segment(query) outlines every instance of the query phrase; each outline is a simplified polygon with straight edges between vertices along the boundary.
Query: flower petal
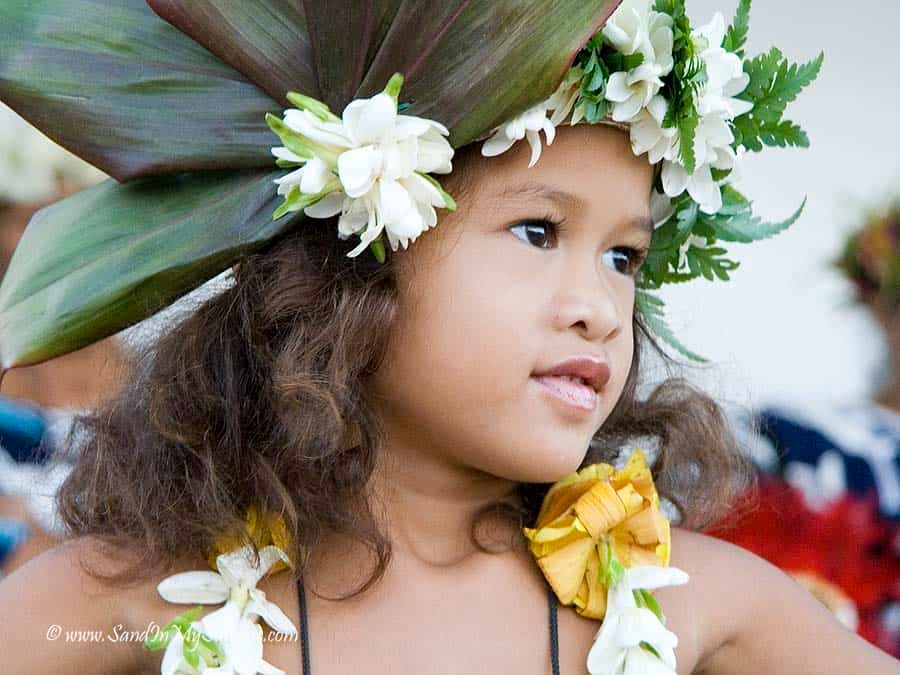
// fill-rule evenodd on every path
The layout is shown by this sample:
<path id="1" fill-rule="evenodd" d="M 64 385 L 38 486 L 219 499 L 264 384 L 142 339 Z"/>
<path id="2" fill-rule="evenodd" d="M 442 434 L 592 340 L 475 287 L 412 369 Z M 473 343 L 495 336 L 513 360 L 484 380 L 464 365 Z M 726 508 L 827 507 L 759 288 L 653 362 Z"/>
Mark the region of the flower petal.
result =
<path id="1" fill-rule="evenodd" d="M 228 596 L 228 589 L 225 581 L 220 574 L 210 571 L 188 571 L 170 576 L 159 583 L 157 589 L 161 597 L 168 602 L 187 604 L 217 604 L 225 601 Z"/>
<path id="2" fill-rule="evenodd" d="M 379 142 L 388 139 L 394 128 L 397 115 L 397 106 L 394 100 L 387 94 L 382 92 L 369 99 L 358 99 L 350 102 L 343 111 L 342 118 L 346 130 L 350 138 L 355 144 L 360 145 Z"/>
<path id="3" fill-rule="evenodd" d="M 372 145 L 346 151 L 338 157 L 338 173 L 345 192 L 349 197 L 360 197 L 366 193 L 373 187 L 377 171 L 381 162 L 381 153 Z"/>
<path id="4" fill-rule="evenodd" d="M 622 102 L 628 100 L 632 94 L 631 88 L 626 84 L 627 76 L 627 72 L 620 71 L 611 74 L 608 80 L 605 95 L 606 99 L 613 102 Z"/>
<path id="5" fill-rule="evenodd" d="M 512 146 L 516 139 L 507 135 L 503 129 L 499 129 L 481 145 L 481 155 L 488 157 L 495 156 L 504 153 Z"/>
<path id="6" fill-rule="evenodd" d="M 229 658 L 237 675 L 258 675 L 258 666 L 263 656 L 263 631 L 261 626 L 248 618 L 241 618 L 236 631 L 233 635 L 229 644 Z"/>
<path id="7" fill-rule="evenodd" d="M 275 604 L 267 600 L 265 593 L 257 589 L 253 589 L 250 593 L 250 599 L 245 609 L 245 614 L 252 614 L 261 617 L 266 623 L 269 626 L 280 633 L 288 635 L 297 635 L 297 629 L 284 612 Z"/>
<path id="8" fill-rule="evenodd" d="M 304 170 L 300 184 L 301 191 L 308 194 L 315 194 L 323 190 L 326 184 L 333 176 L 331 169 L 325 162 L 318 157 L 313 157 L 303 168 Z"/>
<path id="9" fill-rule="evenodd" d="M 689 575 L 681 569 L 669 566 L 643 565 L 629 568 L 625 571 L 625 582 L 629 588 L 651 590 L 669 586 L 682 585 L 689 581 Z"/>
<path id="10" fill-rule="evenodd" d="M 342 191 L 335 191 L 327 195 L 319 201 L 304 208 L 305 215 L 314 218 L 328 218 L 341 213 L 346 196 Z"/>
<path id="11" fill-rule="evenodd" d="M 622 675 L 677 675 L 674 669 L 668 667 L 658 658 L 649 652 L 639 647 L 629 649 Z"/>

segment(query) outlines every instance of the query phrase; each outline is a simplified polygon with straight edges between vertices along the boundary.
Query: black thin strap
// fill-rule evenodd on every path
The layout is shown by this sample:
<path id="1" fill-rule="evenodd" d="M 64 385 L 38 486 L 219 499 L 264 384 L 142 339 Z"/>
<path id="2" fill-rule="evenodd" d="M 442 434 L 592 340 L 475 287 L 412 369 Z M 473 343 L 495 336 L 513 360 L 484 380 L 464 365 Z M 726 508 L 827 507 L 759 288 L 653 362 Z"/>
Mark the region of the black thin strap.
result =
<path id="1" fill-rule="evenodd" d="M 311 675 L 309 647 L 307 611 L 304 581 L 301 576 L 298 582 L 298 591 L 300 607 L 301 637 L 302 663 L 303 675 Z M 551 659 L 552 675 L 560 675 L 557 612 L 557 602 L 556 595 L 548 585 L 549 619 L 551 651 Z"/>
<path id="2" fill-rule="evenodd" d="M 311 669 L 310 662 L 309 647 L 306 599 L 304 582 L 301 576 L 298 583 L 298 591 L 300 606 L 301 636 L 302 660 L 303 675 L 310 675 Z"/>
<path id="3" fill-rule="evenodd" d="M 548 585 L 549 611 L 550 637 L 551 649 L 551 666 L 553 675 L 560 675 L 558 635 L 557 614 L 557 598 L 552 588 Z"/>

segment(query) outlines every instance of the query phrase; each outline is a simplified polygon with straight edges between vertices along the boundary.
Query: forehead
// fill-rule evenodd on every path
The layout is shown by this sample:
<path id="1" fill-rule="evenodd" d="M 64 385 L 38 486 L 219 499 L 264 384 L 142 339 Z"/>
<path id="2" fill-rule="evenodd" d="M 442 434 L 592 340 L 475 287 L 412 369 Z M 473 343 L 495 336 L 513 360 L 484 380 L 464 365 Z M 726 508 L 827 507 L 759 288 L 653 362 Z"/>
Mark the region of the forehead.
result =
<path id="1" fill-rule="evenodd" d="M 460 167 L 465 174 L 465 191 L 477 193 L 463 200 L 502 209 L 549 204 L 570 211 L 606 213 L 617 218 L 635 217 L 649 214 L 649 198 L 655 171 L 645 155 L 634 156 L 627 130 L 601 125 L 572 125 L 558 126 L 555 141 L 549 146 L 541 135 L 542 152 L 534 166 L 528 166 L 532 151 L 526 139 L 516 142 L 510 150 L 496 157 L 483 157 L 477 149 L 468 149 Z"/>

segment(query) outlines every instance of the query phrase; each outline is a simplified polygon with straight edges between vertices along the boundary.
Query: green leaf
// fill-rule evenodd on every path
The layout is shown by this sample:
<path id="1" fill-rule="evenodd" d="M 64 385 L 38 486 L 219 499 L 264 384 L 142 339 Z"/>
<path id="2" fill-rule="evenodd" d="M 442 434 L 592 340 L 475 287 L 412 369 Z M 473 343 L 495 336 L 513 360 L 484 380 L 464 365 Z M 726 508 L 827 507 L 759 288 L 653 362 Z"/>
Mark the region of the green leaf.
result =
<path id="1" fill-rule="evenodd" d="M 494 127 L 549 96 L 564 77 L 579 51 L 617 6 L 619 0 L 452 0 L 429 4 L 426 12 L 420 3 L 402 3 L 355 96 L 368 96 L 380 91 L 394 71 L 405 75 L 404 98 L 411 102 L 409 113 L 441 122 L 451 130 L 450 143 L 456 148 L 489 133 Z M 316 33 L 311 26 L 330 22 L 336 26 L 327 33 L 343 36 L 338 44 L 360 39 L 362 34 L 346 35 L 349 14 L 367 12 L 370 3 L 363 3 L 364 11 L 359 12 L 359 0 L 315 4 L 321 16 L 315 20 L 307 13 L 313 37 Z M 347 100 L 326 99 L 334 110 Z M 341 50 L 329 44 L 336 54 Z"/>
<path id="2" fill-rule="evenodd" d="M 723 48 L 727 51 L 733 52 L 743 59 L 744 56 L 743 46 L 746 42 L 749 30 L 749 16 L 751 5 L 751 0 L 740 0 L 736 12 L 734 20 L 727 30 L 723 44 Z"/>
<path id="3" fill-rule="evenodd" d="M 119 180 L 148 175 L 197 170 L 272 166 L 271 137 L 263 115 L 278 105 L 244 77 L 154 14 L 142 0 L 4 0 L 0 5 L 0 99 L 57 142 Z"/>
<path id="4" fill-rule="evenodd" d="M 795 223 L 802 213 L 806 203 L 805 198 L 796 211 L 783 221 L 771 223 L 766 223 L 752 213 L 750 203 L 731 186 L 727 186 L 722 190 L 724 208 L 711 221 L 715 231 L 716 240 L 743 243 L 747 243 L 771 237 L 783 231 Z"/>
<path id="5" fill-rule="evenodd" d="M 166 648 L 177 630 L 178 629 L 171 625 L 164 628 L 162 628 L 157 632 L 148 635 L 143 644 L 145 648 L 151 651 L 155 651 Z"/>
<path id="6" fill-rule="evenodd" d="M 641 290 L 635 290 L 635 301 L 645 325 L 652 333 L 687 358 L 699 362 L 706 363 L 707 359 L 690 350 L 677 339 L 666 322 L 663 313 L 664 302 L 656 296 Z"/>
<path id="7" fill-rule="evenodd" d="M 808 63 L 800 65 L 790 63 L 776 47 L 768 52 L 744 62 L 744 69 L 750 78 L 749 84 L 739 98 L 753 102 L 753 109 L 735 119 L 735 145 L 743 144 L 750 151 L 760 151 L 765 145 L 778 147 L 791 146 L 807 147 L 809 143 L 807 136 L 800 127 L 790 122 L 782 121 L 787 105 L 796 99 L 797 95 L 818 76 L 824 57 L 823 53 Z"/>
<path id="8" fill-rule="evenodd" d="M 729 273 L 739 267 L 739 263 L 723 257 L 727 252 L 724 248 L 718 247 L 701 248 L 692 246 L 687 250 L 686 257 L 689 268 L 693 274 L 703 277 L 712 282 L 717 278 L 723 281 L 729 281 Z"/>
<path id="9" fill-rule="evenodd" d="M 273 223 L 271 215 L 279 198 L 271 181 L 284 172 L 245 171 L 140 179 L 122 185 L 110 180 L 38 211 L 25 231 L 0 287 L 0 364 L 4 369 L 36 363 L 78 349 L 140 321 L 235 263 L 240 256 L 257 249 L 298 221 L 289 217 Z"/>
<path id="10" fill-rule="evenodd" d="M 298 90 L 311 97 L 320 98 L 311 46 L 304 13 L 298 3 L 278 0 L 161 0 L 147 0 L 147 4 L 160 16 L 196 41 L 258 86 L 282 106 L 286 108 L 286 91 Z"/>
<path id="11" fill-rule="evenodd" d="M 635 593 L 641 597 L 642 606 L 646 607 L 654 613 L 663 625 L 665 625 L 665 618 L 661 608 L 657 600 L 649 590 L 645 589 L 636 589 Z"/>

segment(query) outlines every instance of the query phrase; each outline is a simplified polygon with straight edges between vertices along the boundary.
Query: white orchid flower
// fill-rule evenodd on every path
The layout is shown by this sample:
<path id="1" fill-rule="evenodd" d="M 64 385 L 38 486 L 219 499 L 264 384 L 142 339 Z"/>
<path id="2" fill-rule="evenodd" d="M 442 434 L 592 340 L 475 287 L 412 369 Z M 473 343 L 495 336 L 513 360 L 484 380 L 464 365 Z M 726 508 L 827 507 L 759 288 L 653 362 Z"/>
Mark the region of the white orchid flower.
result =
<path id="1" fill-rule="evenodd" d="M 504 153 L 518 140 L 526 137 L 531 148 L 531 158 L 528 166 L 532 167 L 540 157 L 542 148 L 539 132 L 543 130 L 547 144 L 551 145 L 555 137 L 555 125 L 547 116 L 550 106 L 550 99 L 548 98 L 509 120 L 495 129 L 492 135 L 481 145 L 481 155 L 491 157 Z"/>
<path id="2" fill-rule="evenodd" d="M 602 30 L 603 36 L 621 53 L 627 56 L 639 53 L 643 56 L 643 62 L 631 70 L 612 73 L 607 82 L 605 98 L 612 102 L 611 116 L 614 121 L 627 123 L 633 121 L 658 93 L 663 85 L 662 77 L 670 73 L 674 65 L 673 50 L 674 38 L 671 15 L 651 10 L 649 0 L 626 0 L 615 12 Z"/>
<path id="3" fill-rule="evenodd" d="M 712 175 L 712 169 L 732 171 L 736 167 L 738 156 L 731 146 L 734 136 L 726 118 L 721 115 L 711 114 L 700 118 L 694 138 L 695 170 L 691 175 L 673 153 L 672 159 L 665 159 L 662 172 L 662 184 L 667 195 L 674 198 L 687 190 L 693 200 L 697 202 L 704 213 L 713 214 L 718 212 L 722 205 L 721 189 L 720 185 L 729 180 L 715 181 Z"/>
<path id="4" fill-rule="evenodd" d="M 753 103 L 735 98 L 739 94 L 748 86 L 751 77 L 744 71 L 741 58 L 735 54 L 724 49 L 722 45 L 726 34 L 726 26 L 724 17 L 721 12 L 716 12 L 709 24 L 694 30 L 691 37 L 699 56 L 706 68 L 707 80 L 700 90 L 697 103 L 698 113 L 703 116 L 722 112 L 730 120 L 753 109 Z"/>
<path id="5" fill-rule="evenodd" d="M 590 675 L 676 675 L 676 662 L 674 650 L 678 643 L 677 635 L 665 628 L 662 622 L 652 610 L 638 605 L 634 592 L 637 589 L 649 590 L 686 583 L 690 577 L 678 568 L 644 565 L 625 569 L 623 577 L 608 589 L 606 614 L 587 658 L 587 668 Z M 640 646 L 642 642 L 649 644 L 659 656 Z"/>
<path id="6" fill-rule="evenodd" d="M 646 152 L 650 163 L 654 165 L 666 158 L 673 158 L 678 131 L 676 127 L 663 127 L 663 123 L 669 104 L 663 96 L 656 94 L 641 111 L 630 125 L 630 138 L 634 154 L 638 156 Z"/>
<path id="7" fill-rule="evenodd" d="M 277 180 L 278 193 L 286 196 L 285 202 L 275 213 L 276 218 L 297 209 L 314 218 L 327 218 L 340 214 L 337 231 L 343 240 L 356 233 L 362 240 L 347 256 L 354 257 L 363 251 L 386 230 L 392 250 L 405 247 L 437 222 L 435 207 L 454 209 L 456 205 L 428 173 L 450 173 L 454 151 L 445 137 L 450 131 L 437 121 L 397 113 L 397 100 L 403 77 L 395 73 L 384 91 L 370 98 L 351 101 L 338 119 L 322 102 L 292 93 L 287 98 L 304 109 L 288 109 L 283 121 L 273 116 L 266 117 L 270 125 L 286 145 L 271 149 L 281 166 L 302 166 Z"/>
<path id="8" fill-rule="evenodd" d="M 211 669 L 202 660 L 199 671 L 185 662 L 182 653 L 184 641 L 180 632 L 174 632 L 163 659 L 163 675 L 186 672 L 192 675 L 197 672 L 219 675 L 257 675 L 283 675 L 283 672 L 262 659 L 262 628 L 256 621 L 261 618 L 272 628 L 282 634 L 297 635 L 296 627 L 278 606 L 267 600 L 264 592 L 255 587 L 277 561 L 289 562 L 287 555 L 276 546 L 267 546 L 259 550 L 259 565 L 254 564 L 253 549 L 249 545 L 216 557 L 217 572 L 207 571 L 189 571 L 173 575 L 163 580 L 158 586 L 158 591 L 165 600 L 175 603 L 198 604 L 226 603 L 223 607 L 195 622 L 192 627 L 219 643 L 224 653 L 225 662 Z"/>

